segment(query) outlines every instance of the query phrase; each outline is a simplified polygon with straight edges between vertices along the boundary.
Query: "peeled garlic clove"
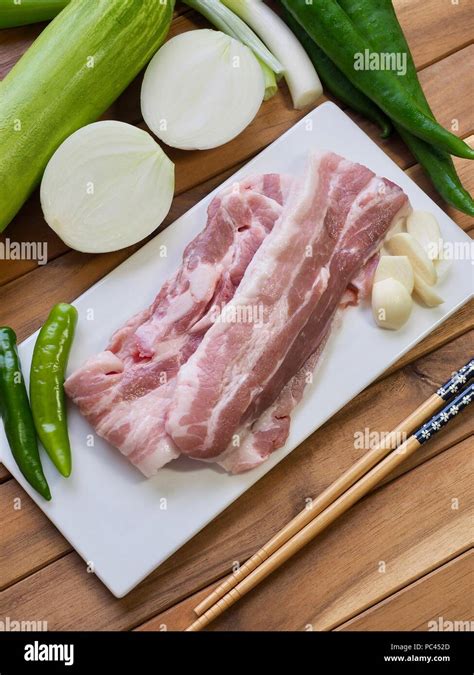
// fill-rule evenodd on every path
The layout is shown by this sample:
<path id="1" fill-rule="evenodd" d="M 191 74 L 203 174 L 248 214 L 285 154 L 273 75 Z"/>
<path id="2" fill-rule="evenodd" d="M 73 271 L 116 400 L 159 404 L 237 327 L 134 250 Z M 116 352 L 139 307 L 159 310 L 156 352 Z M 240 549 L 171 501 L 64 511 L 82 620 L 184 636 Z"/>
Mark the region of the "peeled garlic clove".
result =
<path id="1" fill-rule="evenodd" d="M 437 277 L 438 281 L 442 281 L 447 275 L 450 269 L 452 264 L 452 259 L 442 257 L 434 261 L 435 271 L 436 269 Z"/>
<path id="2" fill-rule="evenodd" d="M 412 267 L 407 256 L 382 256 L 378 264 L 374 277 L 374 283 L 384 280 L 388 278 L 392 278 L 400 282 L 411 295 L 414 287 L 414 275 Z"/>
<path id="3" fill-rule="evenodd" d="M 404 285 L 395 279 L 391 278 L 387 278 L 374 284 L 372 291 L 372 307 L 374 318 L 379 327 L 392 330 L 398 330 L 407 322 L 410 316 L 413 304 L 411 296 Z"/>
<path id="4" fill-rule="evenodd" d="M 420 243 L 414 237 L 408 233 L 399 233 L 389 239 L 386 244 L 388 249 L 393 255 L 402 256 L 406 256 L 409 260 L 414 272 L 420 276 L 427 284 L 432 285 L 436 284 L 437 278 L 436 271 L 433 263 L 430 259 Z"/>
<path id="5" fill-rule="evenodd" d="M 406 216 L 402 216 L 390 227 L 386 235 L 385 240 L 381 247 L 379 251 L 380 256 L 389 256 L 391 255 L 386 246 L 387 241 L 394 235 L 402 232 L 406 232 Z"/>
<path id="6" fill-rule="evenodd" d="M 437 259 L 440 255 L 441 239 L 441 232 L 438 222 L 432 213 L 421 211 L 414 211 L 407 217 L 406 224 L 407 232 L 416 239 L 423 248 L 431 260 Z"/>
<path id="7" fill-rule="evenodd" d="M 416 275 L 415 276 L 414 293 L 417 300 L 426 306 L 431 308 L 436 307 L 444 303 L 444 299 L 439 296 L 433 289 L 433 287 L 425 283 L 425 282 L 420 276 Z"/>

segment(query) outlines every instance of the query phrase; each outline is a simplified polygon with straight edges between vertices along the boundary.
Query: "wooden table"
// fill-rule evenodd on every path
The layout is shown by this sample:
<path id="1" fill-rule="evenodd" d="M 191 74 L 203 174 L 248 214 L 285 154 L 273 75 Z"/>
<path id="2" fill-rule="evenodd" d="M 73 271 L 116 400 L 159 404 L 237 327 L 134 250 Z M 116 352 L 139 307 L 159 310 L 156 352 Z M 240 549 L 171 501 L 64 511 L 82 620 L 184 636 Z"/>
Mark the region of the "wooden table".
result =
<path id="1" fill-rule="evenodd" d="M 180 630 L 192 620 L 192 608 L 237 561 L 243 561 L 305 505 L 305 499 L 320 492 L 363 452 L 354 448 L 354 430 L 367 428 L 387 431 L 433 391 L 473 350 L 473 304 L 457 313 L 340 412 L 124 599 L 116 600 L 6 471 L 0 465 L 0 579 L 1 583 L 0 618 L 47 620 L 49 629 Z M 431 619 L 464 620 L 473 619 L 472 595 L 466 586 L 472 579 L 473 424 L 469 414 L 460 417 L 389 480 L 218 621 L 210 630 L 366 630 L 379 629 L 426 630 Z M 454 5 L 450 0 L 396 0 L 395 5 L 413 53 L 426 94 L 439 121 L 472 143 L 474 138 L 472 71 L 474 63 L 472 8 L 466 0 Z M 22 340 L 38 328 L 55 302 L 72 300 L 131 254 L 131 249 L 97 256 L 69 251 L 44 224 L 36 193 L 3 235 L 15 241 L 48 241 L 50 262 L 41 268 L 31 261 L 0 262 L 0 324 L 12 325 Z M 171 152 L 177 168 L 177 195 L 166 223 L 172 222 L 242 164 L 284 132 L 304 114 L 293 110 L 284 86 L 277 96 L 265 103 L 253 124 L 234 141 L 218 149 L 199 153 Z M 412 178 L 439 202 L 425 176 L 398 138 L 381 141 L 373 124 L 352 116 Z M 38 26 L 0 32 L 0 78 L 4 75 L 38 33 Z M 142 125 L 138 102 L 139 82 L 135 82 L 106 115 Z M 172 34 L 205 24 L 197 15 L 182 9 L 173 21 Z M 474 163 L 455 161 L 468 190 L 474 190 Z M 442 205 L 459 225 L 473 235 L 474 225 L 468 217 Z"/>

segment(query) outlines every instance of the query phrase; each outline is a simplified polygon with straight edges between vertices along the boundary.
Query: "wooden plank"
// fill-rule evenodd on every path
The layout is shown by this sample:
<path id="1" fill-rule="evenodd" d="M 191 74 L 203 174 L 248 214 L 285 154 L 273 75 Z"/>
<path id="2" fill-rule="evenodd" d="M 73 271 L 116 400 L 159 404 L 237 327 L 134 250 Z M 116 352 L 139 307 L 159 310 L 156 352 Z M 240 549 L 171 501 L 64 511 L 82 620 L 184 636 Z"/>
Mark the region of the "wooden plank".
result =
<path id="1" fill-rule="evenodd" d="M 363 608 L 371 605 L 470 548 L 472 544 L 473 495 L 472 488 L 472 437 L 415 470 L 389 485 L 385 496 L 391 498 L 391 508 L 386 521 L 375 514 L 373 561 L 375 565 L 369 564 L 365 578 L 361 570 L 351 577 L 354 581 L 351 589 L 347 588 L 340 591 L 339 597 L 330 594 L 331 589 L 326 596 L 328 602 L 321 613 L 313 611 L 309 622 L 315 630 L 330 629 L 353 616 Z M 385 527 L 387 540 L 381 548 L 376 538 L 380 527 Z M 378 562 L 384 560 L 387 564 L 386 574 L 380 574 Z M 401 528 L 406 528 L 408 547 L 404 550 Z M 365 523 L 366 531 L 370 532 L 372 524 L 369 519 Z M 454 500 L 459 500 L 460 507 L 456 509 Z M 363 521 L 359 521 L 359 528 L 364 526 Z M 449 477 L 443 474 L 449 472 Z"/>
<path id="2" fill-rule="evenodd" d="M 4 591 L 0 606 L 15 606 L 21 615 L 42 617 L 47 610 L 51 629 L 120 629 L 132 627 L 227 573 L 234 560 L 244 560 L 304 506 L 306 498 L 319 493 L 354 462 L 365 450 L 354 446 L 354 432 L 366 429 L 388 431 L 422 401 L 466 358 L 469 336 L 464 336 L 417 363 L 416 369 L 409 367 L 368 388 L 275 468 L 124 599 L 116 601 L 93 575 L 87 573 L 85 563 L 73 552 L 51 564 L 41 549 L 31 555 L 27 544 L 32 532 L 43 532 L 47 538 L 51 527 L 38 509 L 24 511 L 20 517 L 28 519 L 23 529 L 7 523 L 0 533 L 0 550 L 14 537 L 19 538 L 17 550 L 32 561 L 33 569 L 42 569 Z M 441 453 L 473 432 L 472 419 L 461 414 L 446 430 L 419 452 L 417 459 L 419 464 L 435 451 Z M 14 557 L 10 562 L 11 574 L 10 579 L 14 581 L 17 562 Z M 393 510 L 393 504 L 404 503 L 393 500 L 387 508 Z M 0 486 L 0 502 L 2 497 L 4 486 Z M 464 469 L 464 478 L 469 479 L 469 473 Z M 70 550 L 65 542 L 63 552 Z M 412 524 L 405 523 L 408 532 Z M 346 546 L 354 547 L 350 539 Z M 54 547 L 53 556 L 60 552 Z M 24 529 L 30 536 L 23 536 Z M 351 537 L 348 530 L 344 536 Z"/>
<path id="3" fill-rule="evenodd" d="M 417 69 L 422 68 L 459 49 L 471 41 L 470 37 L 473 33 L 474 27 L 474 16 L 468 2 L 457 2 L 433 0 L 425 0 L 421 2 L 414 0 L 394 0 L 394 4 L 398 18 L 410 47 Z"/>
<path id="4" fill-rule="evenodd" d="M 0 483 L 2 483 L 11 478 L 11 475 L 5 467 L 0 462 Z"/>
<path id="5" fill-rule="evenodd" d="M 420 71 L 420 82 L 436 118 L 441 124 L 454 133 L 464 138 L 474 132 L 474 118 L 473 107 L 469 103 L 470 96 L 466 95 L 466 91 L 460 92 L 459 86 L 455 82 L 458 73 L 466 71 L 472 73 L 474 69 L 474 43 Z M 456 106 L 453 97 L 465 100 L 466 105 Z M 472 90 L 472 75 L 471 84 L 467 86 Z M 450 71 L 452 77 L 447 77 Z"/>
<path id="6" fill-rule="evenodd" d="M 472 550 L 458 556 L 350 620 L 333 630 L 376 631 L 387 630 L 412 631 L 419 630 L 426 631 L 429 627 L 429 622 L 443 617 L 444 621 L 473 621 L 472 600 L 473 570 L 474 556 Z M 219 580 L 142 624 L 133 630 L 147 632 L 151 631 L 184 630 L 195 618 L 193 609 L 223 580 Z"/>
<path id="7" fill-rule="evenodd" d="M 452 560 L 369 609 L 360 615 L 338 627 L 338 631 L 424 631 L 434 629 L 433 621 L 438 626 L 455 621 L 472 622 L 474 618 L 472 597 L 474 593 L 474 552 L 471 550 Z"/>
<path id="8" fill-rule="evenodd" d="M 10 70 L 42 31 L 47 24 L 45 22 L 17 28 L 4 29 L 0 31 L 0 79 L 3 79 Z"/>
<path id="9" fill-rule="evenodd" d="M 382 377 L 393 372 L 417 359 L 430 353 L 441 346 L 466 333 L 474 328 L 474 301 L 470 301 L 450 318 L 429 335 L 388 369 Z M 471 335 L 470 340 L 470 350 L 472 353 L 474 344 Z"/>
<path id="10" fill-rule="evenodd" d="M 226 576 L 187 597 L 166 610 L 151 618 L 134 628 L 133 630 L 138 632 L 183 631 L 196 619 L 194 608 L 206 598 L 226 577 Z M 235 607 L 233 611 L 237 611 L 238 607 Z"/>
<path id="11" fill-rule="evenodd" d="M 2 524 L 0 570 L 0 590 L 9 585 L 13 580 L 17 580 L 33 572 L 44 564 L 45 560 L 49 562 L 57 558 L 64 553 L 66 543 L 59 531 L 52 525 L 16 481 L 10 480 L 1 487 L 0 510 L 0 517 Z"/>
<path id="12" fill-rule="evenodd" d="M 374 493 L 354 507 L 329 529 L 207 628 L 214 631 L 251 630 L 329 630 L 400 588 L 404 587 L 463 552 L 469 547 L 473 501 L 469 475 L 463 468 L 463 462 L 472 460 L 467 440 Z M 182 630 L 194 620 L 193 608 L 212 589 L 214 585 L 145 622 L 138 630 Z M 457 511 L 449 508 L 454 494 L 464 502 Z"/>

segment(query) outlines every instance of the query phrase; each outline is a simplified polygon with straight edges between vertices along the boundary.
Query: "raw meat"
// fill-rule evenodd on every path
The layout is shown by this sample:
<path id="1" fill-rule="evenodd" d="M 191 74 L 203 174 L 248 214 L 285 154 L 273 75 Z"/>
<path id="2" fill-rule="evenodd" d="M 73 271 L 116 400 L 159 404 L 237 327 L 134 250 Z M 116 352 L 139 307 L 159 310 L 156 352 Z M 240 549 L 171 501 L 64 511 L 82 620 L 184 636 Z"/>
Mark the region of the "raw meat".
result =
<path id="1" fill-rule="evenodd" d="M 67 393 L 100 435 L 116 447 L 148 477 L 169 461 L 179 455 L 179 451 L 165 430 L 165 419 L 169 401 L 174 391 L 176 374 L 197 347 L 222 308 L 232 297 L 252 257 L 280 215 L 292 178 L 285 176 L 269 174 L 251 178 L 227 188 L 213 199 L 208 209 L 207 227 L 186 247 L 180 269 L 164 284 L 152 305 L 132 318 L 114 334 L 106 350 L 90 359 L 67 379 L 65 387 Z"/>
<path id="2" fill-rule="evenodd" d="M 409 209 L 407 197 L 399 187 L 367 169 L 326 151 L 313 155 L 303 179 L 274 174 L 255 176 L 222 190 L 209 204 L 207 226 L 185 249 L 181 267 L 162 287 L 152 305 L 135 316 L 113 335 L 107 350 L 91 358 L 64 383 L 67 392 L 99 434 L 116 447 L 148 477 L 182 452 L 203 461 L 217 462 L 232 474 L 254 468 L 287 441 L 292 413 L 312 379 L 327 340 L 348 305 L 354 305 L 369 294 L 380 245 L 395 220 Z"/>
<path id="3" fill-rule="evenodd" d="M 235 294 L 226 307 L 226 312 L 233 317 L 243 316 L 246 308 L 259 308 L 263 321 L 220 321 L 211 327 L 194 353 L 179 370 L 165 428 L 181 451 L 198 459 L 213 460 L 230 455 L 234 435 L 241 425 L 255 422 L 274 403 L 329 333 L 331 322 L 348 285 L 378 248 L 394 219 L 409 207 L 407 197 L 399 187 L 385 179 L 376 177 L 370 170 L 331 153 L 319 153 L 312 156 L 304 181 L 294 182 L 282 215 L 251 261 Z M 282 445 L 288 433 L 289 417 L 280 410 L 276 418 L 283 420 L 276 438 L 272 442 L 273 449 Z M 299 394 L 283 407 L 291 411 Z"/>

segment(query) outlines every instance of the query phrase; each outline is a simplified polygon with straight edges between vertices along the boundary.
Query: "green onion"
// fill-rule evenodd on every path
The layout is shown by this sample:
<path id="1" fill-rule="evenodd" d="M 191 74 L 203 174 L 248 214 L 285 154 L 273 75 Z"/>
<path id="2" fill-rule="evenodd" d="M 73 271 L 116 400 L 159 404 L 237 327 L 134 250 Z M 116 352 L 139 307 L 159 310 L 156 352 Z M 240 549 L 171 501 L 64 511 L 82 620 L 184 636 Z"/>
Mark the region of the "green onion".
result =
<path id="1" fill-rule="evenodd" d="M 300 43 L 293 33 L 279 16 L 274 12 L 261 0 L 222 0 L 222 3 L 235 13 L 255 31 L 284 67 L 284 74 L 295 108 L 299 109 L 315 102 L 322 94 L 322 86 L 314 66 Z"/>
<path id="2" fill-rule="evenodd" d="M 265 101 L 273 97 L 277 93 L 278 87 L 276 77 L 274 72 L 263 62 L 258 59 L 263 72 L 264 78 L 265 89 L 264 98 Z"/>
<path id="3" fill-rule="evenodd" d="M 278 77 L 283 75 L 284 68 L 253 31 L 234 13 L 218 0 L 183 0 L 186 4 L 200 13 L 212 23 L 218 29 L 249 47 L 261 63 L 264 64 Z M 269 77 L 264 69 L 266 84 Z"/>

